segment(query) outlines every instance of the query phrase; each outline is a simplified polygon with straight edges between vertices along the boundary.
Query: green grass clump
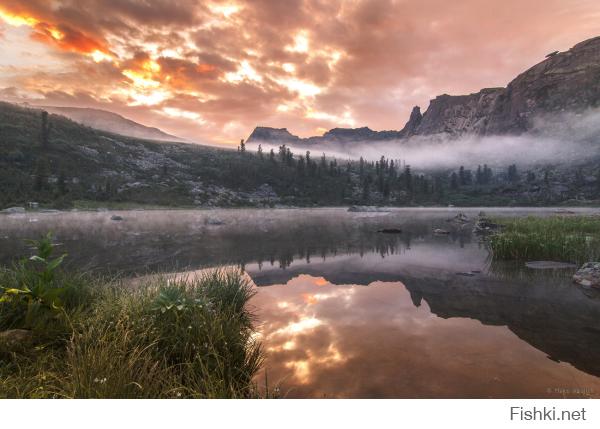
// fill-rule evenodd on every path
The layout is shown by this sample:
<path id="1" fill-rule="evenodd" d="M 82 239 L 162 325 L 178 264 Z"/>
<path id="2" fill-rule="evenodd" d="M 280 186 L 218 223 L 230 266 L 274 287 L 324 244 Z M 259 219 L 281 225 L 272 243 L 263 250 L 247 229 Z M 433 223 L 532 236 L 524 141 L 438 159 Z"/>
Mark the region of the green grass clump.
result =
<path id="1" fill-rule="evenodd" d="M 494 221 L 503 225 L 501 231 L 489 237 L 493 260 L 548 260 L 581 263 L 600 259 L 600 217 L 578 216 L 568 217 L 554 216 L 545 218 L 535 217 L 504 219 L 498 219 Z"/>
<path id="2" fill-rule="evenodd" d="M 258 396 L 253 380 L 263 361 L 261 345 L 254 338 L 253 317 L 246 307 L 254 293 L 247 279 L 238 270 L 215 270 L 198 277 L 184 279 L 159 277 L 134 286 L 121 281 L 107 281 L 83 275 L 75 276 L 62 273 L 57 262 L 52 276 L 37 295 L 15 292 L 33 290 L 48 265 L 34 259 L 35 266 L 24 262 L 0 273 L 0 284 L 3 288 L 0 300 L 0 330 L 23 329 L 31 333 L 32 343 L 20 350 L 10 349 L 0 343 L 0 398 L 245 398 Z M 57 259 L 45 258 L 51 263 Z"/>

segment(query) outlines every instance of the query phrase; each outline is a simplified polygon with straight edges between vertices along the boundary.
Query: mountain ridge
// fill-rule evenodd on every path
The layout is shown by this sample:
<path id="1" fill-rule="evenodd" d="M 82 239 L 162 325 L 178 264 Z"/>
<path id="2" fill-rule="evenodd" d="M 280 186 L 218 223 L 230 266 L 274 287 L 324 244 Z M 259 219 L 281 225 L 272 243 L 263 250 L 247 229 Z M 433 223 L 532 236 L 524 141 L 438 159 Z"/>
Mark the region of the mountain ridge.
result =
<path id="1" fill-rule="evenodd" d="M 114 112 L 102 109 L 79 107 L 45 106 L 46 105 L 27 105 L 28 107 L 45 110 L 51 113 L 63 116 L 83 125 L 100 130 L 135 138 L 163 141 L 183 142 L 188 141 L 181 138 L 167 133 L 155 127 L 150 127 L 139 123 Z"/>
<path id="2" fill-rule="evenodd" d="M 426 136 L 439 135 L 455 137 L 471 133 L 478 136 L 521 134 L 533 129 L 537 118 L 568 111 L 578 113 L 590 108 L 600 107 L 600 36 L 580 42 L 565 52 L 552 52 L 542 61 L 526 70 L 513 79 L 506 87 L 486 88 L 472 94 L 460 95 L 443 94 L 431 99 L 426 111 L 422 115 L 419 105 L 413 108 L 409 119 L 401 130 L 374 131 L 367 127 L 355 128 L 335 128 L 319 136 L 301 138 L 292 134 L 286 129 L 279 129 L 261 126 L 255 128 L 246 141 L 251 143 L 262 142 L 271 143 L 278 142 L 311 145 L 318 143 L 350 143 L 354 141 L 371 141 L 402 140 L 415 136 Z"/>

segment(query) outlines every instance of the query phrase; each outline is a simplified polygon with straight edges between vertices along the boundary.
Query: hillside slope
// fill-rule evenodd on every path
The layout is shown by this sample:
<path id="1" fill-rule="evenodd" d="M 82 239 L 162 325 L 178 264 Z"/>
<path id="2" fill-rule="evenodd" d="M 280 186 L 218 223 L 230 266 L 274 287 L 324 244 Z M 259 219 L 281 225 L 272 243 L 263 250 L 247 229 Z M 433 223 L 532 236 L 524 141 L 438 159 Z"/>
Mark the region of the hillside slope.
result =
<path id="1" fill-rule="evenodd" d="M 126 136 L 144 139 L 164 141 L 179 142 L 185 141 L 184 139 L 168 134 L 157 128 L 143 125 L 115 113 L 104 110 L 88 108 L 67 107 L 45 106 L 35 106 L 52 113 L 64 116 L 76 122 L 96 129 Z"/>
<path id="2" fill-rule="evenodd" d="M 75 202 L 83 200 L 101 205 L 121 202 L 173 206 L 246 206 L 282 203 L 293 204 L 341 204 L 343 192 L 336 192 L 343 179 L 336 177 L 312 178 L 299 182 L 296 170 L 291 164 L 269 161 L 249 153 L 241 154 L 235 151 L 192 144 L 159 142 L 132 138 L 86 127 L 59 115 L 49 115 L 48 121 L 51 125 L 50 138 L 45 146 L 41 141 L 41 110 L 0 102 L 0 208 L 35 201 L 47 206 L 72 207 Z"/>

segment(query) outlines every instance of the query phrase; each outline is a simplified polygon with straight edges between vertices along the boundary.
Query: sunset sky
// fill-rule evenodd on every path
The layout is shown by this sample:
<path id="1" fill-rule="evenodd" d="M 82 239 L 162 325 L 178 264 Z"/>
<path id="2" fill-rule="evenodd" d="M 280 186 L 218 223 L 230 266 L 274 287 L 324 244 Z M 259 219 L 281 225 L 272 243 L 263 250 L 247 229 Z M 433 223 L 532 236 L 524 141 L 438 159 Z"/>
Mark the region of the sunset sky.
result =
<path id="1" fill-rule="evenodd" d="M 457 94 L 474 92 L 483 87 L 504 86 L 514 77 L 555 50 L 565 50 L 580 41 L 600 35 L 600 2 L 596 0 L 372 0 L 368 1 L 306 0 L 204 1 L 140 0 L 0 0 L 0 99 L 38 104 L 102 108 L 193 141 L 220 144 L 236 144 L 257 125 L 284 127 L 301 136 L 320 134 L 329 128 L 368 126 L 376 130 L 402 128 L 414 104 L 426 108 L 430 99 L 441 93 Z"/>

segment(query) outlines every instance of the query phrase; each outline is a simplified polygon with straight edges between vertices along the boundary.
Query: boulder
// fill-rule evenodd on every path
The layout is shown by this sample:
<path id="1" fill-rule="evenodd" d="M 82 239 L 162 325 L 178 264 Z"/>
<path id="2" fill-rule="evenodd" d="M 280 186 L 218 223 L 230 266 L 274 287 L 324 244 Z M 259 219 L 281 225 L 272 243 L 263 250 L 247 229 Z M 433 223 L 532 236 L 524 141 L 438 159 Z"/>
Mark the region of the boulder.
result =
<path id="1" fill-rule="evenodd" d="M 12 214 L 25 213 L 25 208 L 23 207 L 12 207 L 2 210 L 2 213 L 8 214 Z"/>
<path id="2" fill-rule="evenodd" d="M 0 332 L 0 351 L 11 352 L 15 352 L 25 350 L 31 347 L 33 342 L 33 334 L 30 330 L 17 329 L 5 330 L 7 331 Z"/>
<path id="3" fill-rule="evenodd" d="M 116 215 L 112 215 L 110 219 L 114 221 L 120 221 L 124 220 L 122 216 Z"/>
<path id="4" fill-rule="evenodd" d="M 573 281 L 578 284 L 585 287 L 589 287 L 600 288 L 600 262 L 587 262 L 575 273 L 573 277 Z"/>
<path id="5" fill-rule="evenodd" d="M 446 235 L 450 234 L 450 232 L 446 230 L 441 229 L 437 228 L 439 229 L 434 229 L 433 233 L 437 235 Z"/>

